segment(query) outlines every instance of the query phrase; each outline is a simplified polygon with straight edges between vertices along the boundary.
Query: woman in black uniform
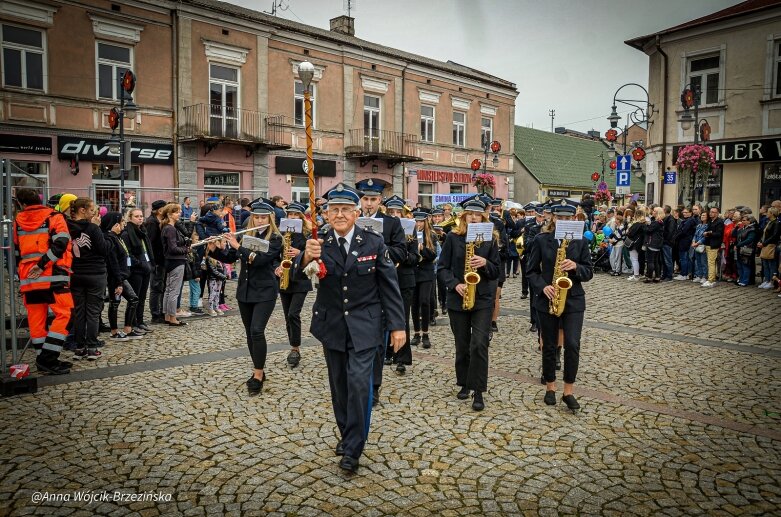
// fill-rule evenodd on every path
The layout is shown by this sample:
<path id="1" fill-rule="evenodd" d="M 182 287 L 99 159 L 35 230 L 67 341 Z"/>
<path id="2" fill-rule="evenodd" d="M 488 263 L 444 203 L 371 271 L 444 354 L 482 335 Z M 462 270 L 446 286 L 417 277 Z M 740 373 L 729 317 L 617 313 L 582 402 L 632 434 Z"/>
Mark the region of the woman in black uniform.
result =
<path id="1" fill-rule="evenodd" d="M 422 332 L 422 348 L 431 348 L 428 332 L 431 319 L 431 305 L 432 284 L 435 280 L 434 265 L 437 256 L 436 251 L 436 242 L 427 212 L 419 210 L 412 213 L 416 221 L 417 251 L 420 257 L 415 270 L 415 288 L 412 303 L 412 315 L 414 330 L 414 336 L 411 343 L 416 345 L 421 343 L 421 330 Z"/>
<path id="2" fill-rule="evenodd" d="M 482 395 L 487 389 L 489 335 L 500 266 L 497 233 L 493 232 L 491 240 L 474 247 L 474 255 L 470 261 L 471 267 L 481 276 L 475 290 L 474 303 L 471 309 L 463 309 L 463 297 L 468 287 L 464 280 L 465 259 L 467 246 L 466 237 L 469 224 L 487 222 L 484 202 L 476 197 L 462 202 L 463 211 L 460 217 L 460 224 L 447 235 L 439 260 L 438 274 L 448 291 L 447 306 L 451 329 L 454 335 L 456 350 L 455 364 L 457 383 L 461 388 L 457 396 L 461 400 L 468 399 L 470 390 L 474 390 L 472 409 L 479 411 L 485 407 Z"/>
<path id="3" fill-rule="evenodd" d="M 291 350 L 287 357 L 287 364 L 294 369 L 300 362 L 301 328 L 301 320 L 300 316 L 302 307 L 308 292 L 312 291 L 311 280 L 305 276 L 292 274 L 288 269 L 288 285 L 286 289 L 280 289 L 280 296 L 286 323 L 286 329 Z M 304 250 L 307 239 L 311 238 L 312 229 L 311 222 L 304 215 L 306 207 L 298 202 L 291 202 L 285 209 L 287 218 L 302 220 L 302 233 L 291 233 L 291 245 L 286 258 L 292 260 Z M 280 265 L 275 272 L 279 278 L 282 274 L 282 268 Z"/>
<path id="4" fill-rule="evenodd" d="M 397 275 L 405 313 L 406 333 L 406 343 L 399 351 L 394 353 L 392 347 L 387 347 L 386 356 L 384 363 L 386 365 L 396 364 L 396 373 L 403 375 L 406 371 L 406 366 L 412 365 L 412 356 L 410 344 L 410 314 L 415 287 L 415 272 L 419 259 L 417 239 L 414 234 L 406 237 L 406 258 L 400 262 L 397 268 Z M 405 218 L 410 214 L 405 209 L 404 200 L 395 195 L 390 197 L 383 202 L 387 215 L 399 218 Z"/>
<path id="5" fill-rule="evenodd" d="M 262 201 L 252 204 L 252 211 L 246 226 L 257 230 L 244 235 L 253 235 L 269 242 L 269 248 L 267 252 L 253 251 L 238 242 L 232 234 L 226 234 L 228 242 L 241 260 L 241 266 L 236 295 L 243 324 L 246 332 L 248 345 L 255 371 L 246 384 L 250 395 L 256 395 L 260 393 L 266 377 L 264 370 L 267 353 L 267 343 L 265 335 L 265 328 L 274 309 L 279 288 L 279 280 L 275 274 L 275 270 L 279 263 L 282 246 L 282 238 L 274 222 L 274 210 L 270 204 Z"/>
<path id="6" fill-rule="evenodd" d="M 574 384 L 578 368 L 580 343 L 586 305 L 585 294 L 582 283 L 593 278 L 593 272 L 588 243 L 585 239 L 571 240 L 566 249 L 566 257 L 559 265 L 573 283 L 567 293 L 565 304 L 561 317 L 549 313 L 550 302 L 554 297 L 556 290 L 553 277 L 560 243 L 555 237 L 556 221 L 572 220 L 575 214 L 577 203 L 568 200 L 552 203 L 553 219 L 536 238 L 530 252 L 527 265 L 530 284 L 536 293 L 542 293 L 534 300 L 543 347 L 542 357 L 543 375 L 546 385 L 545 404 L 556 405 L 556 352 L 559 335 L 559 329 L 563 329 L 564 343 L 564 390 L 562 400 L 571 411 L 581 408 L 573 394 Z"/>

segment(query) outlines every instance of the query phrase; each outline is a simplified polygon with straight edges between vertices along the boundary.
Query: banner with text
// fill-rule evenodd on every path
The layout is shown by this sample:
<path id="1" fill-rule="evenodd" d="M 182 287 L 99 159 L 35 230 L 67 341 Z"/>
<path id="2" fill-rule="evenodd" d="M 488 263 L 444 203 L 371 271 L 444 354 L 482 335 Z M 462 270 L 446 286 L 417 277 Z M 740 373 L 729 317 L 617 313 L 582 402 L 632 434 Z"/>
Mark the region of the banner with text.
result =
<path id="1" fill-rule="evenodd" d="M 467 173 L 454 172 L 450 171 L 424 170 L 417 170 L 417 181 L 432 182 L 457 183 L 468 184 L 472 182 L 471 174 Z"/>
<path id="2" fill-rule="evenodd" d="M 447 203 L 453 204 L 457 204 L 466 199 L 475 195 L 474 193 L 469 193 L 465 194 L 433 194 L 433 205 L 435 206 Z"/>

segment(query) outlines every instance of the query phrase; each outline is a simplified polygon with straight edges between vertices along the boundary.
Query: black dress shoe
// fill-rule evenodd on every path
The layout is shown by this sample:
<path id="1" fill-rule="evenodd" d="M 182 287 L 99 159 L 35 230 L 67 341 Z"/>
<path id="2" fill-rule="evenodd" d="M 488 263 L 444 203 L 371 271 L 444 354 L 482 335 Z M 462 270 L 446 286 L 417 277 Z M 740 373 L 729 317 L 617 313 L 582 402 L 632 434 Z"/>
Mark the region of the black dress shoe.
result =
<path id="1" fill-rule="evenodd" d="M 469 396 L 469 392 L 470 390 L 465 386 L 464 385 L 458 393 L 456 397 L 460 400 L 466 400 Z"/>
<path id="2" fill-rule="evenodd" d="M 491 324 L 491 329 L 494 333 L 498 333 L 499 332 L 497 323 L 496 321 L 492 321 Z"/>
<path id="3" fill-rule="evenodd" d="M 62 375 L 70 373 L 70 368 L 61 365 L 59 361 L 51 362 L 46 362 L 36 361 L 36 365 L 39 372 L 41 372 L 53 375 Z"/>
<path id="4" fill-rule="evenodd" d="M 254 376 L 250 377 L 246 384 L 248 389 L 249 395 L 257 395 L 262 392 L 263 384 L 266 378 L 265 372 L 262 380 L 257 380 Z"/>
<path id="5" fill-rule="evenodd" d="M 338 456 L 344 456 L 345 453 L 344 448 L 343 442 L 340 440 L 337 444 L 335 450 L 335 454 Z"/>
<path id="6" fill-rule="evenodd" d="M 566 395 L 562 397 L 562 401 L 566 404 L 569 410 L 574 411 L 579 410 L 580 406 L 574 395 Z"/>
<path id="7" fill-rule="evenodd" d="M 406 372 L 406 367 L 404 364 L 400 363 L 398 363 L 396 367 L 396 373 L 400 375 L 404 375 Z"/>
<path id="8" fill-rule="evenodd" d="M 163 316 L 162 315 L 160 316 L 153 316 L 151 320 L 152 325 L 153 324 L 166 324 L 167 322 Z"/>
<path id="9" fill-rule="evenodd" d="M 373 389 L 372 398 L 372 406 L 376 406 L 378 404 L 379 400 L 379 388 L 375 388 Z"/>
<path id="10" fill-rule="evenodd" d="M 547 390 L 544 399 L 545 404 L 550 405 L 552 405 L 551 406 L 556 404 L 556 395 L 555 391 L 551 390 Z"/>
<path id="11" fill-rule="evenodd" d="M 476 391 L 475 390 L 473 398 L 472 409 L 476 411 L 482 411 L 485 407 L 484 400 L 483 402 L 482 392 Z"/>
<path id="12" fill-rule="evenodd" d="M 291 350 L 287 357 L 287 361 L 288 365 L 292 368 L 295 368 L 299 364 L 301 356 L 299 351 L 295 350 Z"/>
<path id="13" fill-rule="evenodd" d="M 424 334 L 422 338 L 422 348 L 427 349 L 431 348 L 431 343 L 428 335 Z"/>
<path id="14" fill-rule="evenodd" d="M 393 363 L 393 358 L 391 357 L 385 357 L 383 364 L 386 366 L 392 365 Z"/>
<path id="15" fill-rule="evenodd" d="M 57 363 L 61 368 L 70 369 L 73 365 L 73 363 L 69 361 L 66 361 L 58 360 Z"/>
<path id="16" fill-rule="evenodd" d="M 522 293 L 521 297 L 519 298 L 523 299 L 527 299 L 528 297 L 528 293 Z"/>
<path id="17" fill-rule="evenodd" d="M 557 370 L 561 370 L 561 352 L 562 348 L 561 347 L 557 347 L 556 352 L 556 356 L 555 369 Z"/>
<path id="18" fill-rule="evenodd" d="M 430 321 L 429 325 L 431 326 L 435 326 L 437 325 L 436 320 L 436 318 L 432 318 Z"/>
<path id="19" fill-rule="evenodd" d="M 351 473 L 355 473 L 357 470 L 359 465 L 359 461 L 357 458 L 353 458 L 349 456 L 343 456 L 339 463 L 339 467 L 347 472 Z"/>
<path id="20" fill-rule="evenodd" d="M 411 346 L 417 346 L 419 345 L 421 341 L 421 337 L 419 334 L 415 334 L 412 339 L 410 343 Z"/>
<path id="21" fill-rule="evenodd" d="M 537 332 L 538 330 L 536 324 L 531 324 L 529 328 L 529 331 L 532 332 Z"/>

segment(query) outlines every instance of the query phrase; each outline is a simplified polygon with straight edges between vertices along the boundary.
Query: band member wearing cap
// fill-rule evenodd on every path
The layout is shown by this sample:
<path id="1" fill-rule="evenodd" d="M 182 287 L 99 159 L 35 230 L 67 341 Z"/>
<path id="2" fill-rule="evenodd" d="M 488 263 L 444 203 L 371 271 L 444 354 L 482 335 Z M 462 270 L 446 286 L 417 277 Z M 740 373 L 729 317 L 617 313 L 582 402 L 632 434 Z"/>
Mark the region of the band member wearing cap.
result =
<path id="1" fill-rule="evenodd" d="M 282 246 L 282 239 L 274 220 L 274 208 L 269 204 L 260 200 L 252 205 L 252 212 L 246 226 L 257 230 L 246 234 L 261 238 L 269 242 L 268 252 L 252 251 L 238 242 L 232 233 L 225 234 L 229 244 L 236 252 L 241 261 L 241 269 L 238 281 L 236 296 L 242 321 L 244 325 L 254 370 L 252 375 L 246 384 L 250 395 L 256 395 L 260 393 L 267 376 L 264 371 L 267 354 L 267 343 L 265 335 L 265 329 L 275 306 L 279 285 L 275 270 L 278 264 Z"/>
<path id="2" fill-rule="evenodd" d="M 542 294 L 534 300 L 543 344 L 542 362 L 543 374 L 546 385 L 545 404 L 556 405 L 556 351 L 560 328 L 563 329 L 564 341 L 564 390 L 562 400 L 571 411 L 580 407 L 573 394 L 574 384 L 578 368 L 580 343 L 586 305 L 585 294 L 582 283 L 593 278 L 593 270 L 587 241 L 583 239 L 570 240 L 566 249 L 566 259 L 560 262 L 559 268 L 567 274 L 573 285 L 568 291 L 563 312 L 560 317 L 549 313 L 549 305 L 556 292 L 553 275 L 557 260 L 557 255 L 561 242 L 555 238 L 556 221 L 572 220 L 575 214 L 576 203 L 568 200 L 563 200 L 552 204 L 553 219 L 536 238 L 528 259 L 529 280 L 535 292 Z"/>
<path id="3" fill-rule="evenodd" d="M 525 267 L 524 277 L 528 278 L 528 258 L 534 245 L 536 237 L 541 232 L 544 222 L 544 216 L 543 205 L 534 205 L 535 219 L 526 225 L 525 232 L 525 249 L 523 259 L 524 269 Z M 533 284 L 529 283 L 530 323 L 529 332 L 538 332 L 538 321 L 536 315 L 535 302 L 535 298 L 542 294 L 535 292 Z"/>
<path id="4" fill-rule="evenodd" d="M 434 261 L 436 257 L 436 242 L 428 217 L 428 213 L 422 209 L 412 212 L 416 222 L 416 239 L 418 243 L 418 253 L 420 257 L 415 270 L 415 279 L 416 283 L 412 303 L 412 315 L 414 331 L 414 336 L 411 343 L 414 347 L 421 343 L 421 330 L 422 332 L 422 348 L 430 348 L 431 344 L 428 333 L 431 316 L 431 286 L 434 280 Z"/>
<path id="5" fill-rule="evenodd" d="M 398 219 L 383 214 L 379 209 L 382 200 L 383 184 L 370 178 L 357 183 L 356 187 L 363 195 L 360 200 L 361 214 L 364 217 L 378 218 L 383 220 L 383 239 L 394 265 L 398 266 L 407 256 L 404 232 Z M 387 334 L 377 345 L 377 359 L 374 366 L 373 387 L 373 404 L 377 404 L 379 400 L 379 391 L 382 383 L 383 367 L 387 346 Z"/>
<path id="6" fill-rule="evenodd" d="M 406 371 L 406 366 L 412 365 L 412 354 L 410 346 L 410 315 L 413 297 L 416 285 L 415 274 L 420 257 L 418 253 L 418 243 L 415 232 L 406 237 L 406 247 L 407 255 L 397 268 L 398 281 L 404 308 L 406 340 L 404 346 L 395 353 L 392 348 L 387 348 L 384 365 L 396 364 L 396 372 L 403 375 Z M 399 219 L 405 216 L 404 200 L 395 195 L 390 197 L 383 202 L 388 215 Z"/>
<path id="7" fill-rule="evenodd" d="M 457 385 L 461 387 L 457 397 L 462 400 L 468 399 L 470 390 L 474 390 L 473 409 L 478 411 L 484 409 L 483 393 L 487 390 L 488 360 L 488 342 L 500 265 L 498 245 L 498 236 L 494 231 L 490 240 L 474 246 L 474 255 L 470 262 L 471 267 L 481 276 L 476 286 L 473 308 L 467 310 L 463 309 L 463 297 L 468 288 L 464 280 L 464 273 L 467 247 L 466 236 L 469 224 L 487 222 L 486 204 L 477 197 L 473 197 L 462 202 L 463 211 L 460 217 L 461 223 L 448 234 L 439 259 L 438 274 L 448 290 L 447 305 L 451 329 L 454 335 L 456 351 L 455 365 Z"/>
<path id="8" fill-rule="evenodd" d="M 308 239 L 304 253 L 299 255 L 294 262 L 294 272 L 302 275 L 308 262 L 320 258 L 326 274 L 320 279 L 309 332 L 323 344 L 335 417 L 341 438 L 336 447 L 336 455 L 344 455 L 338 466 L 349 472 L 356 472 L 368 435 L 372 405 L 372 374 L 377 352 L 377 343 L 382 341 L 384 331 L 390 331 L 390 341 L 396 352 L 405 344 L 405 328 L 402 302 L 395 267 L 382 238 L 373 232 L 364 230 L 355 225 L 360 192 L 340 183 L 327 194 L 329 219 L 333 227 L 322 240 Z"/>
<path id="9" fill-rule="evenodd" d="M 300 315 L 302 307 L 308 292 L 312 290 L 311 280 L 305 276 L 289 274 L 288 287 L 279 291 L 286 323 L 286 329 L 291 349 L 287 357 L 287 363 L 294 368 L 300 363 L 301 327 L 301 320 Z M 291 245 L 286 258 L 292 260 L 305 250 L 306 240 L 312 237 L 312 231 L 311 222 L 303 216 L 307 208 L 298 202 L 291 202 L 285 209 L 288 219 L 302 219 L 302 233 L 291 233 Z M 277 276 L 282 276 L 282 269 L 280 265 L 276 271 Z"/>
<path id="10" fill-rule="evenodd" d="M 432 325 L 436 325 L 436 309 L 439 307 L 443 315 L 446 314 L 445 299 L 446 290 L 439 280 L 436 274 L 437 266 L 435 260 L 435 279 L 432 283 L 431 310 L 432 312 Z M 444 221 L 444 211 L 440 208 L 434 208 L 431 212 L 430 220 L 432 225 L 433 235 L 437 242 L 438 246 L 438 252 L 441 252 L 441 247 L 444 242 L 445 234 L 442 224 Z"/>
<path id="11" fill-rule="evenodd" d="M 502 206 L 502 198 L 491 199 L 488 203 L 490 221 L 494 224 L 495 228 L 499 235 L 499 241 L 498 239 L 500 259 L 501 262 L 496 297 L 492 316 L 491 329 L 492 332 L 498 332 L 497 320 L 500 312 L 500 303 L 503 286 L 506 280 L 506 263 L 509 258 L 509 240 L 505 222 L 501 216 Z"/>

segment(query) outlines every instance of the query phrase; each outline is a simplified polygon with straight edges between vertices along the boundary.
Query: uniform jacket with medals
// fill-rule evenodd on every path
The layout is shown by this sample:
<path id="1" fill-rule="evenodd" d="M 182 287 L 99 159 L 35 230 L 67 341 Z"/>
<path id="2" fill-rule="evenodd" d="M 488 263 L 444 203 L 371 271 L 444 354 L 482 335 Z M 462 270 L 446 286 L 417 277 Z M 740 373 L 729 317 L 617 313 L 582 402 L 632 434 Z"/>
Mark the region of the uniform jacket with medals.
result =
<path id="1" fill-rule="evenodd" d="M 337 236 L 332 229 L 326 234 L 321 250 L 321 259 L 325 265 L 327 273 L 320 281 L 313 309 L 310 331 L 326 348 L 338 351 L 346 351 L 349 340 L 356 351 L 375 349 L 382 341 L 385 330 L 405 330 L 404 311 L 395 266 L 380 235 L 356 226 L 346 259 L 342 259 Z M 304 275 L 301 265 L 302 253 L 294 259 L 294 275 Z"/>
<path id="2" fill-rule="evenodd" d="M 289 280 L 287 289 L 280 289 L 280 292 L 289 294 L 307 292 L 312 291 L 312 284 L 310 279 L 304 275 L 296 275 L 291 272 L 289 274 Z M 306 244 L 306 237 L 301 233 L 291 233 L 291 247 L 298 249 L 302 254 Z M 283 260 L 286 257 L 282 257 Z"/>
<path id="3" fill-rule="evenodd" d="M 530 284 L 537 295 L 534 302 L 534 307 L 539 311 L 547 312 L 549 308 L 549 299 L 543 293 L 544 287 L 553 283 L 553 275 L 559 244 L 553 232 L 541 233 L 534 238 L 534 243 L 528 256 L 527 270 Z M 577 265 L 576 270 L 567 272 L 573 283 L 567 295 L 564 313 L 584 312 L 586 307 L 585 292 L 581 283 L 593 279 L 593 268 L 587 241 L 583 239 L 569 241 L 566 252 L 566 258 L 574 261 Z"/>
<path id="4" fill-rule="evenodd" d="M 462 311 L 463 298 L 455 290 L 457 285 L 463 283 L 466 247 L 465 235 L 461 235 L 451 232 L 447 236 L 439 258 L 437 274 L 450 293 L 447 297 L 448 310 Z M 494 302 L 501 265 L 497 241 L 494 237 L 491 242 L 483 242 L 479 247 L 475 247 L 475 255 L 486 258 L 487 262 L 483 267 L 476 269 L 482 280 L 476 286 L 475 304 L 472 310 L 494 307 Z"/>
<path id="5" fill-rule="evenodd" d="M 241 266 L 236 294 L 236 299 L 243 303 L 255 303 L 276 300 L 279 289 L 279 279 L 273 272 L 279 264 L 282 246 L 282 238 L 275 233 L 269 239 L 269 250 L 265 252 L 256 252 L 251 264 L 248 259 L 253 252 L 244 246 L 239 247 L 236 254 L 241 261 Z M 257 235 L 261 238 L 265 238 L 265 231 L 263 236 Z"/>

